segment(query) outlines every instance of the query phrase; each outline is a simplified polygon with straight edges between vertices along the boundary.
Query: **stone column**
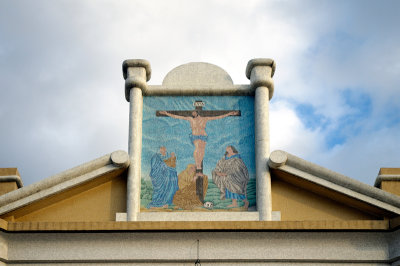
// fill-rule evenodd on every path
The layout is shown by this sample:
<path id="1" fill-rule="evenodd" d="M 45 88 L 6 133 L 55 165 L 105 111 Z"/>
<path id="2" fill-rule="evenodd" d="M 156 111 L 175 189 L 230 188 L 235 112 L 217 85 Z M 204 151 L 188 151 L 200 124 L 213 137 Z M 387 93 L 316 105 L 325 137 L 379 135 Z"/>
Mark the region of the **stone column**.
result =
<path id="1" fill-rule="evenodd" d="M 253 59 L 249 61 L 246 70 L 246 75 L 250 80 L 251 85 L 255 92 L 255 102 L 254 106 L 255 118 L 255 148 L 257 195 L 257 209 L 259 213 L 259 219 L 263 221 L 267 220 L 272 220 L 271 180 L 268 162 L 270 151 L 269 128 L 269 101 L 272 97 L 273 93 L 274 85 L 272 78 L 275 71 L 275 62 L 271 59 Z"/>
<path id="2" fill-rule="evenodd" d="M 127 187 L 127 221 L 136 221 L 140 208 L 141 163 L 142 139 L 142 127 L 143 105 L 143 101 L 142 90 L 147 90 L 147 82 L 151 76 L 151 69 L 148 61 L 140 59 L 136 59 L 132 60 L 125 60 L 123 63 L 123 74 L 125 81 L 125 96 L 127 101 L 130 102 L 129 121 L 129 134 L 128 151 L 130 159 L 130 165 L 128 170 Z"/>

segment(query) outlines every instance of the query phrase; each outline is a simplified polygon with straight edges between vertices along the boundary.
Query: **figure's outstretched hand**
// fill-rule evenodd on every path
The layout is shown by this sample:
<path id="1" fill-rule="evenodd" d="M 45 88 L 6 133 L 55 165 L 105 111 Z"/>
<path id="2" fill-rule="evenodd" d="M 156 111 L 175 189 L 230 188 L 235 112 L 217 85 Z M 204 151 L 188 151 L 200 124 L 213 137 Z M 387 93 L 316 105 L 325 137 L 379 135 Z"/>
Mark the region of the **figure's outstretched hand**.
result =
<path id="1" fill-rule="evenodd" d="M 160 111 L 159 114 L 163 115 L 167 115 L 167 111 Z"/>

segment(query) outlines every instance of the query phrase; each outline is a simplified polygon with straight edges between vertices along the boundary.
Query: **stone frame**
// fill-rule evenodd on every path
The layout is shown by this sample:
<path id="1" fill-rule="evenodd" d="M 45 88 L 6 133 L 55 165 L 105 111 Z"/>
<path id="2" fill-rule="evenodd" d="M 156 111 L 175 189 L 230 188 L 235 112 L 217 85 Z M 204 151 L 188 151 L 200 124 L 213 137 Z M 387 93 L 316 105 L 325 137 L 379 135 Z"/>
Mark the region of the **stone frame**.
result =
<path id="1" fill-rule="evenodd" d="M 246 75 L 250 80 L 250 85 L 234 85 L 229 75 L 222 69 L 214 65 L 206 63 L 193 63 L 179 66 L 167 74 L 161 86 L 150 86 L 146 83 L 151 79 L 151 68 L 148 61 L 141 59 L 125 60 L 122 65 L 125 82 L 125 98 L 130 103 L 129 124 L 129 135 L 128 150 L 131 164 L 129 168 L 127 182 L 127 221 L 148 220 L 169 220 L 169 217 L 140 217 L 140 190 L 141 168 L 142 134 L 143 102 L 143 96 L 157 95 L 170 96 L 178 95 L 182 96 L 205 95 L 209 96 L 240 95 L 254 95 L 255 133 L 255 141 L 257 196 L 257 220 L 272 220 L 271 187 L 271 179 L 268 165 L 269 153 L 269 101 L 272 97 L 274 88 L 273 77 L 276 66 L 272 59 L 251 59 L 247 64 Z M 205 217 L 199 213 L 187 218 L 189 220 L 232 220 L 236 217 L 218 217 L 213 213 L 207 213 Z M 254 220 L 254 217 L 244 217 L 245 220 Z"/>

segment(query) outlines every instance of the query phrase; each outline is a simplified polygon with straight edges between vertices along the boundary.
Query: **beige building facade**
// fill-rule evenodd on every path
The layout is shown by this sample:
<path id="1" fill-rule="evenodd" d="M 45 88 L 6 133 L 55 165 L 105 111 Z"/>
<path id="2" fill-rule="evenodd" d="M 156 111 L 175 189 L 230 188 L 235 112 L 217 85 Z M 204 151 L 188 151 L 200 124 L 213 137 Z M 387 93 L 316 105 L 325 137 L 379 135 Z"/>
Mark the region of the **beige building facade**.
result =
<path id="1" fill-rule="evenodd" d="M 126 60 L 123 64 L 123 73 L 125 80 L 125 96 L 130 105 L 130 128 L 128 152 L 116 151 L 50 177 L 32 185 L 24 186 L 17 168 L 0 168 L 0 265 L 193 265 L 197 262 L 203 265 L 400 265 L 400 168 L 381 168 L 373 187 L 299 158 L 285 151 L 269 151 L 269 102 L 274 92 L 273 77 L 276 63 L 270 59 L 252 59 L 245 70 L 251 84 L 235 85 L 223 69 L 207 63 L 191 63 L 177 67 L 166 76 L 162 85 L 147 85 L 151 75 L 150 64 L 144 60 Z M 143 98 L 163 96 L 237 96 L 254 98 L 254 178 L 256 182 L 256 207 L 219 208 L 199 207 L 189 210 L 179 209 L 175 206 L 141 209 L 143 198 L 142 162 L 145 152 L 146 143 L 142 142 L 143 106 Z M 204 193 L 206 201 L 211 196 Z"/>

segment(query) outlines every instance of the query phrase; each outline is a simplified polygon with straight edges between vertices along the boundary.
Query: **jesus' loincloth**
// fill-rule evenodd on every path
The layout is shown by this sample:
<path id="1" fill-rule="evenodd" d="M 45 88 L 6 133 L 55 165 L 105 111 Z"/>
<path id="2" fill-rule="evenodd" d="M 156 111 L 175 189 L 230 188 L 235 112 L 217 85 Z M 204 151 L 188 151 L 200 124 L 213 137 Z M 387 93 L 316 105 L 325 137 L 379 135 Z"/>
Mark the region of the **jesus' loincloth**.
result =
<path id="1" fill-rule="evenodd" d="M 208 138 L 208 135 L 194 135 L 190 133 L 189 136 L 190 141 L 191 139 L 192 144 L 194 144 L 194 141 L 197 140 L 201 140 L 205 142 L 207 142 Z"/>

